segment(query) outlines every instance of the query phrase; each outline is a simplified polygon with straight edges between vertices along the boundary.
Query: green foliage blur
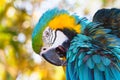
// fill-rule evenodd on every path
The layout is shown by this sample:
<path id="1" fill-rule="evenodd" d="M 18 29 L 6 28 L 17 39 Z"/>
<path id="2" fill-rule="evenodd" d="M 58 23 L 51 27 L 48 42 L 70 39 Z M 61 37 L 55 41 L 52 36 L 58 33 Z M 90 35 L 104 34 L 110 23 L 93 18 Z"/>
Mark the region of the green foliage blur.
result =
<path id="1" fill-rule="evenodd" d="M 64 71 L 62 67 L 57 67 L 50 64 L 45 61 L 38 55 L 33 52 L 31 44 L 31 34 L 34 27 L 37 21 L 36 18 L 38 18 L 36 10 L 37 7 L 37 11 L 40 10 L 45 10 L 40 8 L 41 7 L 41 3 L 47 1 L 50 3 L 52 3 L 48 0 L 1 0 L 0 3 L 0 80 L 65 80 L 65 75 Z M 75 2 L 73 3 L 69 2 L 73 0 L 58 0 L 61 2 L 54 7 L 65 8 L 73 12 L 77 11 L 86 15 L 90 14 L 90 12 L 94 12 L 91 10 L 95 10 L 91 8 L 97 8 L 92 4 L 96 1 L 99 3 L 98 10 L 99 8 L 110 7 L 110 6 L 113 7 L 119 6 L 119 0 L 87 0 L 88 1 L 89 1 L 87 5 L 82 5 L 84 1 L 85 0 L 75 0 Z M 83 9 L 83 11 L 82 12 L 78 11 L 80 10 Z M 43 13 L 39 11 L 39 13 L 40 13 L 42 14 Z M 45 4 L 46 7 L 42 7 L 45 8 L 49 5 L 46 6 Z M 85 4 L 87 3 L 86 1 Z M 94 6 L 92 7 L 89 6 Z"/>

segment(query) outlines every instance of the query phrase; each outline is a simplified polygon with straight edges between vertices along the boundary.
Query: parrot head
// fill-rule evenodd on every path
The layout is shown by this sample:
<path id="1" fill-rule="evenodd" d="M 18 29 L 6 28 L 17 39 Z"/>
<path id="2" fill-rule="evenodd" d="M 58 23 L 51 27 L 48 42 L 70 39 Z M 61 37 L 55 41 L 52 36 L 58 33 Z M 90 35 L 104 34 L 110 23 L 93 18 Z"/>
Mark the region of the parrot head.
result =
<path id="1" fill-rule="evenodd" d="M 70 13 L 69 13 L 65 10 L 60 10 L 56 8 L 55 9 L 49 10 L 44 13 L 38 22 L 33 31 L 32 36 L 32 46 L 34 51 L 39 54 L 42 55 L 43 58 L 49 62 L 53 64 L 58 66 L 62 66 L 66 64 L 65 63 L 66 61 L 64 60 L 66 56 L 66 53 L 70 45 L 70 41 L 74 38 L 73 37 L 79 33 L 81 33 L 81 24 L 80 26 L 78 16 L 74 15 L 70 15 Z"/>

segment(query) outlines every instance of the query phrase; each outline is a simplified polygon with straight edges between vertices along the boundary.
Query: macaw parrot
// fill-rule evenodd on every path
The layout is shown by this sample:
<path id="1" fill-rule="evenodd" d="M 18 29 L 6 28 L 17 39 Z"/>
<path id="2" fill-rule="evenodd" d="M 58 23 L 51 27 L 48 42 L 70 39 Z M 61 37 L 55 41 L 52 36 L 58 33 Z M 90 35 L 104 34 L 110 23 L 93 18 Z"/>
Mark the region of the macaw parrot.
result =
<path id="1" fill-rule="evenodd" d="M 113 8 L 111 9 L 101 9 L 97 11 L 93 17 L 93 20 L 91 21 L 83 17 L 83 18 L 75 14 L 71 14 L 66 10 L 62 10 L 55 8 L 54 9 L 46 11 L 42 16 L 35 27 L 32 34 L 32 46 L 34 51 L 39 54 L 46 60 L 52 64 L 58 66 L 66 66 L 66 80 L 120 80 L 120 9 Z"/>

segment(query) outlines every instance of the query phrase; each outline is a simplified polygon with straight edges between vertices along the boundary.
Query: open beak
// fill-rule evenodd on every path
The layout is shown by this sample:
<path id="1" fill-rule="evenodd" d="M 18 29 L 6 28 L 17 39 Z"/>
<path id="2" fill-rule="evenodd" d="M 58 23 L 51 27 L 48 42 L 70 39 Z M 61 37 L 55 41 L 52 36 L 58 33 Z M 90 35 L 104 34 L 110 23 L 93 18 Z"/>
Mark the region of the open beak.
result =
<path id="1" fill-rule="evenodd" d="M 60 46 L 56 48 L 52 48 L 40 53 L 44 59 L 51 63 L 52 64 L 58 66 L 65 66 L 66 65 L 66 61 L 61 58 L 66 56 L 64 55 L 66 52 L 64 48 Z"/>
<path id="2" fill-rule="evenodd" d="M 41 54 L 45 60 L 46 60 L 52 64 L 56 65 L 57 66 L 65 66 L 66 61 L 62 60 L 62 59 L 58 53 L 57 52 L 55 48 L 51 48 L 53 49 L 50 49 L 42 53 Z"/>

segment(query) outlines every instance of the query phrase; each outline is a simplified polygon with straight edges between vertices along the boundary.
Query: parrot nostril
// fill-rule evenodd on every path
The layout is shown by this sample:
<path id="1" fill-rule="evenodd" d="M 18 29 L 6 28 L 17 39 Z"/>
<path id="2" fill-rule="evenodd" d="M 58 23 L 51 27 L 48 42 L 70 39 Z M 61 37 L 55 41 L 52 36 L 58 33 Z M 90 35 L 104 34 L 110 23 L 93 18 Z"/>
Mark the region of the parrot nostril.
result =
<path id="1" fill-rule="evenodd" d="M 46 50 L 46 48 L 43 48 L 43 50 Z"/>
<path id="2" fill-rule="evenodd" d="M 47 49 L 48 48 L 44 47 L 40 50 L 44 51 L 47 50 Z"/>

